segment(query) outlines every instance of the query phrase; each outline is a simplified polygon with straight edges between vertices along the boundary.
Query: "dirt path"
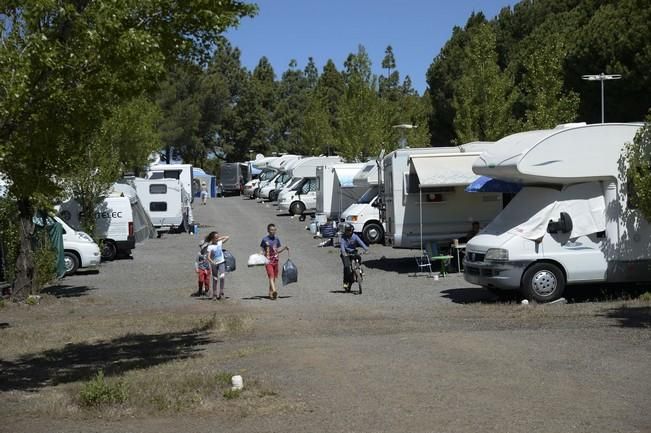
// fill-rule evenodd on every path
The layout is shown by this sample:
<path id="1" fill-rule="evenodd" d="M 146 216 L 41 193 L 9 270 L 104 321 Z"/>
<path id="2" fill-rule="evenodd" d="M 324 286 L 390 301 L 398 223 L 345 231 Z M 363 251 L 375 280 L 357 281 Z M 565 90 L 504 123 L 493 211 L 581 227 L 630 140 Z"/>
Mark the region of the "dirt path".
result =
<path id="1" fill-rule="evenodd" d="M 192 262 L 198 239 L 186 234 L 169 235 L 140 244 L 132 259 L 104 264 L 100 273 L 69 277 L 34 309 L 11 306 L 0 311 L 9 328 L 0 331 L 8 343 L 0 348 L 4 378 L 0 382 L 0 431 L 13 432 L 210 432 L 219 431 L 252 432 L 280 431 L 405 432 L 651 432 L 651 379 L 648 372 L 651 355 L 651 308 L 648 303 L 615 300 L 548 306 L 497 305 L 491 296 L 454 276 L 437 281 L 409 275 L 414 271 L 412 252 L 373 247 L 367 258 L 367 288 L 362 296 L 341 293 L 341 266 L 336 250 L 315 247 L 318 242 L 304 229 L 307 223 L 277 215 L 272 207 L 235 197 L 211 201 L 207 207 L 195 206 L 196 217 L 202 224 L 202 235 L 213 229 L 232 236 L 227 246 L 238 259 L 238 270 L 228 277 L 225 303 L 189 298 L 194 286 Z M 105 363 L 101 358 L 113 358 L 118 374 L 146 376 L 174 364 L 210 363 L 210 368 L 239 373 L 273 391 L 274 399 L 261 399 L 257 408 L 245 408 L 227 400 L 216 409 L 102 418 L 89 414 L 63 417 L 54 412 L 30 410 L 30 400 L 62 387 L 43 378 L 31 389 L 14 377 L 44 369 L 59 383 L 75 384 Z M 245 266 L 247 255 L 255 252 L 268 222 L 277 223 L 281 240 L 291 247 L 291 256 L 299 268 L 299 283 L 281 289 L 279 301 L 268 301 L 263 270 Z M 193 353 L 186 355 L 178 347 L 169 357 L 160 347 L 160 329 L 173 331 L 214 313 L 232 332 L 213 333 L 203 341 L 182 342 Z M 131 327 L 150 346 L 137 353 L 139 362 L 128 363 L 134 356 L 95 343 L 124 334 L 112 328 L 118 324 Z M 85 344 L 84 367 L 62 373 L 65 362 L 79 362 L 79 353 L 66 351 L 66 344 L 37 338 L 49 332 L 74 345 Z"/>

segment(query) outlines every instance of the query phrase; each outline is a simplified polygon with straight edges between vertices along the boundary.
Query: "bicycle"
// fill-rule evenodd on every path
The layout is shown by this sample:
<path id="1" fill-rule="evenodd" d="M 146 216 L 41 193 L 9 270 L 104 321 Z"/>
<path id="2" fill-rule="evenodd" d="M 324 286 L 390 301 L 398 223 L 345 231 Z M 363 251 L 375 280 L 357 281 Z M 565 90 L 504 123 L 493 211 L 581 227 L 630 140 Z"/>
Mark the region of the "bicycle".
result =
<path id="1" fill-rule="evenodd" d="M 346 292 L 350 292 L 352 288 L 352 284 L 357 283 L 357 292 L 360 296 L 363 290 L 362 286 L 363 280 L 363 271 L 361 267 L 361 256 L 356 251 L 347 254 L 350 259 L 351 265 L 351 269 L 353 280 L 354 281 L 346 286 Z"/>

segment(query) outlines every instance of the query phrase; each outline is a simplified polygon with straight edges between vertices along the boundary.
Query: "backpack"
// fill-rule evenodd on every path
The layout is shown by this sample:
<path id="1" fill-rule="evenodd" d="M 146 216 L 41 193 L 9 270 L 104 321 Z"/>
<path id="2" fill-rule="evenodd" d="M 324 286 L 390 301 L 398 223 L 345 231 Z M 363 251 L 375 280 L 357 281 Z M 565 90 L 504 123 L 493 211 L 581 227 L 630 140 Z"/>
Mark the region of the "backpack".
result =
<path id="1" fill-rule="evenodd" d="M 223 253 L 226 272 L 232 272 L 236 270 L 236 260 L 232 253 L 228 250 L 223 249 Z"/>

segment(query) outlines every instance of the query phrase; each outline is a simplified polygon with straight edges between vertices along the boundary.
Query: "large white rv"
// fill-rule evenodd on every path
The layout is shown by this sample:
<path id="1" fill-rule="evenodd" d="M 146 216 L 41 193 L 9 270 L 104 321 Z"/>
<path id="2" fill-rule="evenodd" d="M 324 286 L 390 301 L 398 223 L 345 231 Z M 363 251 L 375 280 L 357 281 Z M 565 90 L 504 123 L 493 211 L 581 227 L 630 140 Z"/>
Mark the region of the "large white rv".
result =
<path id="1" fill-rule="evenodd" d="M 357 173 L 353 179 L 353 186 L 360 188 L 365 188 L 365 191 L 356 202 L 352 204 L 341 213 L 341 223 L 351 224 L 355 232 L 361 235 L 367 244 L 383 243 L 384 239 L 385 226 L 380 213 L 380 208 L 381 201 L 379 196 L 381 180 L 381 176 L 378 168 L 382 161 L 370 161 Z"/>
<path id="2" fill-rule="evenodd" d="M 457 147 L 439 147 L 396 150 L 385 157 L 383 163 L 384 188 L 383 197 L 386 214 L 385 221 L 386 226 L 385 243 L 396 248 L 421 248 L 425 245 L 433 243 L 444 243 L 453 239 L 463 237 L 471 227 L 473 221 L 478 221 L 483 226 L 492 220 L 502 209 L 502 195 L 498 193 L 465 193 L 465 187 L 477 178 L 471 166 L 483 150 L 493 145 L 489 143 L 470 143 Z"/>
<path id="3" fill-rule="evenodd" d="M 181 182 L 175 179 L 148 179 L 134 178 L 133 185 L 137 192 L 139 198 L 149 216 L 153 225 L 159 233 L 161 232 L 179 229 L 187 229 L 193 222 L 190 201 L 190 196 L 186 191 Z"/>
<path id="4" fill-rule="evenodd" d="M 363 195 L 367 188 L 364 186 L 356 186 L 353 181 L 358 172 L 365 167 L 365 163 L 350 163 L 348 164 L 339 164 L 331 166 L 323 166 L 317 167 L 317 196 L 316 211 L 317 215 L 323 215 L 326 219 L 333 218 L 339 219 L 341 213 Z"/>
<path id="5" fill-rule="evenodd" d="M 156 164 L 149 167 L 147 175 L 147 179 L 176 179 L 180 181 L 182 186 L 190 196 L 190 201 L 193 202 L 193 195 L 198 191 L 193 191 L 193 173 L 191 164 Z"/>
<path id="6" fill-rule="evenodd" d="M 626 177 L 626 168 L 622 159 L 622 151 L 625 144 L 632 141 L 641 124 L 561 125 L 555 129 L 526 132 L 505 137 L 475 162 L 473 169 L 478 174 L 522 184 L 523 188 L 493 222 L 467 244 L 464 275 L 467 281 L 489 288 L 519 290 L 528 298 L 542 302 L 559 299 L 566 285 L 579 283 L 651 281 L 651 226 L 636 209 Z"/>
<path id="7" fill-rule="evenodd" d="M 343 162 L 339 156 L 320 156 L 301 159 L 291 170 L 292 179 L 288 182 L 289 188 L 283 188 L 278 194 L 278 210 L 282 212 L 288 212 L 293 215 L 301 215 L 304 213 L 314 213 L 316 210 L 316 198 L 318 186 L 317 172 L 317 168 L 325 166 L 328 167 Z"/>
<path id="8" fill-rule="evenodd" d="M 297 155 L 283 155 L 283 156 L 268 164 L 268 168 L 277 170 L 276 171 L 275 175 L 266 181 L 260 182 L 258 190 L 256 194 L 258 198 L 265 199 L 270 199 L 273 201 L 277 198 L 275 193 L 273 193 L 277 188 L 285 185 L 291 178 L 291 168 L 298 163 L 301 157 Z"/>

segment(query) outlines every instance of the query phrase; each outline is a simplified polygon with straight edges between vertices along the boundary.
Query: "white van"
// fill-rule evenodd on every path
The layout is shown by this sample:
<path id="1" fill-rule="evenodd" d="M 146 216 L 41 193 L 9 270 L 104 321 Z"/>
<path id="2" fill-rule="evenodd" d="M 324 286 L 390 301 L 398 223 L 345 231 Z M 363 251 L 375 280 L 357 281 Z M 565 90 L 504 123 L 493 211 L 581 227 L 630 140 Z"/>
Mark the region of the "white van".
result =
<path id="1" fill-rule="evenodd" d="M 477 174 L 522 184 L 523 188 L 491 224 L 467 243 L 464 264 L 464 276 L 467 281 L 490 289 L 503 290 L 518 290 L 527 298 L 542 302 L 551 301 L 561 297 L 566 285 L 583 283 L 651 281 L 651 224 L 643 218 L 631 200 L 630 191 L 621 157 L 625 143 L 632 141 L 641 124 L 560 125 L 555 129 L 532 131 L 511 135 L 500 140 L 488 151 L 475 161 L 473 168 Z"/>
<path id="2" fill-rule="evenodd" d="M 193 201 L 194 192 L 192 188 L 193 182 L 193 173 L 191 164 L 156 164 L 149 167 L 147 175 L 147 179 L 175 179 L 179 180 L 181 184 L 190 197 L 190 202 Z"/>
<path id="3" fill-rule="evenodd" d="M 345 223 L 352 225 L 355 232 L 362 236 L 364 240 L 367 244 L 384 243 L 385 226 L 381 216 L 380 209 L 381 201 L 379 196 L 380 190 L 381 176 L 378 169 L 382 161 L 370 161 L 353 177 L 353 184 L 357 187 L 366 189 L 361 197 L 342 212 L 340 220 L 342 224 Z M 339 230 L 343 230 L 342 226 Z"/>
<path id="4" fill-rule="evenodd" d="M 155 232 L 151 221 L 142 207 L 135 190 L 128 185 L 116 183 L 107 197 L 95 209 L 95 226 L 94 237 L 101 245 L 101 255 L 103 260 L 114 260 L 118 253 L 129 255 L 138 243 L 153 236 Z M 77 200 L 71 199 L 61 204 L 58 208 L 58 216 L 74 229 L 80 229 L 81 208 Z"/>
<path id="5" fill-rule="evenodd" d="M 72 275 L 80 268 L 93 268 L 99 266 L 101 260 L 99 247 L 88 234 L 75 230 L 65 223 L 61 218 L 56 216 L 52 217 L 62 226 L 62 233 L 64 248 L 64 260 L 66 275 Z"/>
<path id="6" fill-rule="evenodd" d="M 318 189 L 317 188 L 316 214 L 321 215 L 326 219 L 334 219 L 338 221 L 341 214 L 346 208 L 357 201 L 363 195 L 367 188 L 365 187 L 356 186 L 353 182 L 355 175 L 367 165 L 363 163 L 347 163 L 328 166 L 317 167 Z"/>

